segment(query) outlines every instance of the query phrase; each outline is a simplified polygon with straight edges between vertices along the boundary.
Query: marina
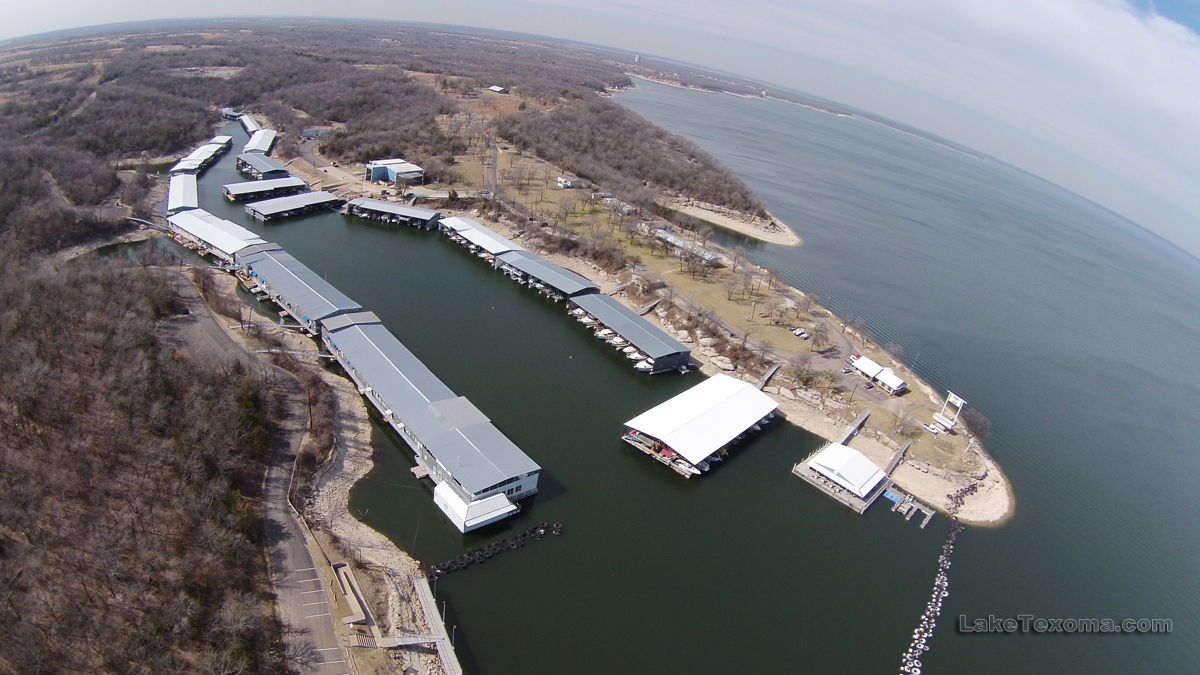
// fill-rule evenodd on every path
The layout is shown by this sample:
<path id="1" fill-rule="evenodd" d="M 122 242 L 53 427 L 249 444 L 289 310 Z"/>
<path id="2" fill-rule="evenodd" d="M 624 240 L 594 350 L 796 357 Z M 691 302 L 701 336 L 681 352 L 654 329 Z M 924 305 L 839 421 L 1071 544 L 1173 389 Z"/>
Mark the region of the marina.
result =
<path id="1" fill-rule="evenodd" d="M 262 294 L 292 317 L 312 336 L 320 333 L 320 321 L 339 315 L 362 310 L 362 306 L 352 300 L 277 245 L 260 241 L 258 245 L 247 247 L 237 253 L 235 261 L 239 270 L 239 276 L 255 294 Z"/>
<path id="2" fill-rule="evenodd" d="M 629 431 L 622 436 L 623 440 L 686 478 L 709 471 L 713 464 L 727 459 L 732 446 L 753 432 L 760 431 L 778 416 L 776 402 L 753 385 L 722 374 L 717 374 L 665 402 L 626 422 Z"/>
<path id="3" fill-rule="evenodd" d="M 243 153 L 259 152 L 265 155 L 270 153 L 272 147 L 277 136 L 277 131 L 269 129 L 260 129 L 252 134 L 250 138 L 243 148 Z"/>
<path id="4" fill-rule="evenodd" d="M 323 209 L 333 209 L 341 207 L 345 200 L 335 195 L 321 191 L 315 191 L 270 199 L 249 204 L 245 207 L 245 211 L 257 220 L 264 221 L 269 221 L 302 215 Z"/>

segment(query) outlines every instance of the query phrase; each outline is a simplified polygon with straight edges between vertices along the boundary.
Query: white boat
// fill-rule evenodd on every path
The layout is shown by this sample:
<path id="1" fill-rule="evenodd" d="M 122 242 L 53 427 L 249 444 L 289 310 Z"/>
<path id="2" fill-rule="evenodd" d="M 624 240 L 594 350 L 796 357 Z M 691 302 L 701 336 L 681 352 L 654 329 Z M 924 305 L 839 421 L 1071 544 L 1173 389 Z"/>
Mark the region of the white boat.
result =
<path id="1" fill-rule="evenodd" d="M 617 336 L 608 341 L 611 344 L 617 347 L 620 347 L 627 344 L 627 340 L 619 336 Z"/>
<path id="2" fill-rule="evenodd" d="M 682 459 L 677 459 L 672 462 L 674 466 L 692 475 L 698 475 L 702 472 Z"/>
<path id="3" fill-rule="evenodd" d="M 572 309 L 570 313 L 576 316 L 581 316 L 585 314 L 587 312 L 581 308 L 577 308 L 573 310 Z"/>
<path id="4" fill-rule="evenodd" d="M 723 460 L 719 452 L 715 452 L 706 459 L 707 462 L 718 462 Z"/>
<path id="5" fill-rule="evenodd" d="M 653 365 L 648 360 L 637 362 L 634 367 L 639 371 L 648 372 L 653 369 Z"/>
<path id="6" fill-rule="evenodd" d="M 695 465 L 701 470 L 706 472 L 710 470 L 710 465 L 706 461 L 702 460 Z"/>
<path id="7" fill-rule="evenodd" d="M 637 348 L 632 346 L 628 346 L 624 348 L 621 351 L 627 354 L 635 353 L 637 350 Z"/>
<path id="8" fill-rule="evenodd" d="M 759 424 L 755 424 L 750 428 L 754 431 L 761 431 L 761 427 Z"/>
<path id="9" fill-rule="evenodd" d="M 591 325 L 597 323 L 597 320 L 589 316 L 584 316 L 577 319 L 582 323 L 586 325 Z"/>
<path id="10" fill-rule="evenodd" d="M 615 334 L 613 330 L 605 328 L 605 329 L 600 330 L 595 333 L 596 337 L 606 340 Z"/>
<path id="11" fill-rule="evenodd" d="M 639 361 L 644 361 L 647 357 L 646 355 L 639 352 L 635 352 L 627 355 L 630 360 Z"/>

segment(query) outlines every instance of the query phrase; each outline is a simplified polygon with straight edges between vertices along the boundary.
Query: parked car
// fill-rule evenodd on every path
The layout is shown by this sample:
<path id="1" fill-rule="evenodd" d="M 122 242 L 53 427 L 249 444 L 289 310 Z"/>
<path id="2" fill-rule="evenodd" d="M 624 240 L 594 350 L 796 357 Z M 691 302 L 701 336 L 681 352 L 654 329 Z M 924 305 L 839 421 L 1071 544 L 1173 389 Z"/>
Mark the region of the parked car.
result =
<path id="1" fill-rule="evenodd" d="M 864 385 L 865 390 L 866 389 L 872 389 L 874 388 L 874 384 L 870 382 L 866 382 Z"/>
<path id="2" fill-rule="evenodd" d="M 923 425 L 923 428 L 935 435 L 937 435 L 940 433 L 940 429 L 938 427 L 928 424 Z"/>
<path id="3" fill-rule="evenodd" d="M 851 368 L 847 367 L 845 367 L 842 369 L 842 373 L 844 374 L 848 374 L 851 372 Z"/>

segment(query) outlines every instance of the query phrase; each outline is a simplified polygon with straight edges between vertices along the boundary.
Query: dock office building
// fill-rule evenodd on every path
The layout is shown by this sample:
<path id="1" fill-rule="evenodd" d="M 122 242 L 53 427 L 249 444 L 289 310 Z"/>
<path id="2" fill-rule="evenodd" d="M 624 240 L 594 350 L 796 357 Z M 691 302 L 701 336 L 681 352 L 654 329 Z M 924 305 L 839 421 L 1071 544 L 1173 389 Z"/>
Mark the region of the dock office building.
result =
<path id="1" fill-rule="evenodd" d="M 290 174 L 284 166 L 264 155 L 256 152 L 238 154 L 236 161 L 236 167 L 238 171 L 256 180 L 284 178 L 290 177 Z"/>
<path id="2" fill-rule="evenodd" d="M 433 501 L 463 534 L 510 516 L 519 510 L 516 501 L 536 493 L 541 468 L 497 429 L 468 399 L 456 395 L 382 325 L 372 312 L 356 312 L 333 317 L 321 321 L 321 338 L 329 352 L 338 359 L 360 390 L 414 451 L 416 460 L 436 484 Z"/>
<path id="3" fill-rule="evenodd" d="M 259 286 L 255 289 L 265 293 L 288 314 L 295 318 L 306 330 L 315 335 L 320 334 L 320 320 L 348 313 L 361 311 L 362 307 L 342 293 L 309 268 L 301 263 L 276 244 L 265 243 L 241 250 L 236 257 L 236 263 L 243 273 Z"/>
<path id="4" fill-rule="evenodd" d="M 432 210 L 398 204 L 364 197 L 351 200 L 346 204 L 346 214 L 363 218 L 430 229 L 437 226 L 441 216 L 440 212 Z"/>
<path id="5" fill-rule="evenodd" d="M 672 338 L 611 296 L 598 293 L 589 293 L 570 298 L 569 305 L 583 311 L 600 325 L 614 332 L 646 356 L 651 365 L 646 371 L 653 373 L 685 368 L 690 365 L 690 349 Z"/>

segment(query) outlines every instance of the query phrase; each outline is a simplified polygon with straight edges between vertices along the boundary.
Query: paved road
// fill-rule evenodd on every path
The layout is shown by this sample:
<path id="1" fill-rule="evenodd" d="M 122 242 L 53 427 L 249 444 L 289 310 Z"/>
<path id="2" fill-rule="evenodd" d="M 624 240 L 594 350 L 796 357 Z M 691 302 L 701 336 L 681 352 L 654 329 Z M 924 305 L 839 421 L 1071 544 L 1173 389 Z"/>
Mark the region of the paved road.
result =
<path id="1" fill-rule="evenodd" d="M 320 576 L 307 547 L 301 527 L 287 503 L 287 491 L 294 459 L 305 434 L 307 420 L 306 395 L 301 384 L 285 371 L 262 363 L 249 354 L 222 329 L 219 319 L 203 302 L 194 286 L 181 277 L 180 291 L 190 313 L 163 326 L 164 342 L 187 358 L 228 365 L 235 359 L 265 370 L 267 377 L 273 378 L 286 400 L 284 419 L 264 484 L 264 532 L 272 582 L 277 598 L 277 614 L 284 625 L 284 639 L 291 671 L 308 675 L 341 675 L 352 672 L 345 649 L 340 646 L 334 631 L 333 600 L 327 583 Z"/>

